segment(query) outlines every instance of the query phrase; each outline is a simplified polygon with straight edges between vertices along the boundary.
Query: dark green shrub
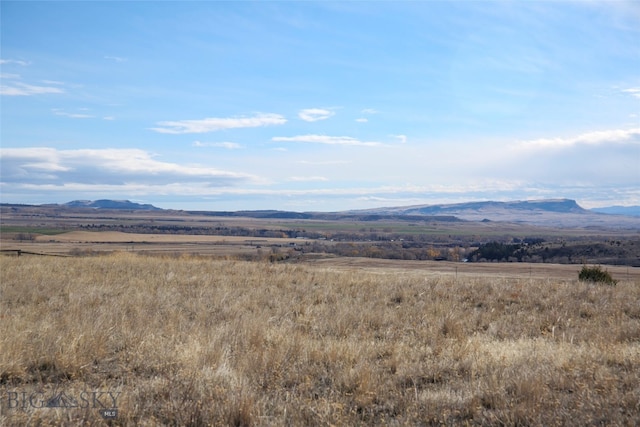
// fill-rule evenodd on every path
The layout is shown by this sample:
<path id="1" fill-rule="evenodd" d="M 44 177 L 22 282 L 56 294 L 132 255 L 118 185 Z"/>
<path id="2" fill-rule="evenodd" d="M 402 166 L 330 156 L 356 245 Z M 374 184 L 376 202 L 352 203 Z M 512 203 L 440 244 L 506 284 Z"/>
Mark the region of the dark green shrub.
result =
<path id="1" fill-rule="evenodd" d="M 601 283 L 613 286 L 617 284 L 617 281 L 614 280 L 611 275 L 608 271 L 604 270 L 599 266 L 588 267 L 589 266 L 584 265 L 579 273 L 579 281 L 586 281 L 596 283 Z"/>

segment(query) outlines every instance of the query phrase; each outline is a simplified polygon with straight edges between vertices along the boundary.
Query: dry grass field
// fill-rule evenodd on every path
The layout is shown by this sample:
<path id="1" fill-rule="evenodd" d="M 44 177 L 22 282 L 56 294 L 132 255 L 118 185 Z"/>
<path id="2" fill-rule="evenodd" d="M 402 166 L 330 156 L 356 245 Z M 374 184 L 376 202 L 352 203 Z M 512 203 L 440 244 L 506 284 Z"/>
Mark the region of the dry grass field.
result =
<path id="1" fill-rule="evenodd" d="M 489 270 L 483 274 L 428 274 L 418 269 L 357 267 L 319 262 L 315 264 L 278 264 L 225 260 L 193 256 L 149 256 L 124 252 L 90 257 L 2 256 L 0 267 L 0 425 L 14 426 L 33 425 L 194 425 L 274 426 L 297 425 L 637 425 L 640 419 L 640 283 L 636 275 L 619 277 L 615 287 L 577 282 L 577 276 L 501 275 Z M 117 409 L 114 419 L 104 420 L 100 410 Z"/>

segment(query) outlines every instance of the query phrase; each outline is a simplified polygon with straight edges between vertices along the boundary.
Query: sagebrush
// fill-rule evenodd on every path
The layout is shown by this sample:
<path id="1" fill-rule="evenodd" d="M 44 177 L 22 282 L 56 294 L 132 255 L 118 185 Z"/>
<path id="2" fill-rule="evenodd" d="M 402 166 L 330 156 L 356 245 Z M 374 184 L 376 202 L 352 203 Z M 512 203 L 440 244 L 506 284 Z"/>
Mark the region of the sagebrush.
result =
<path id="1" fill-rule="evenodd" d="M 593 266 L 591 267 L 584 265 L 579 273 L 579 280 L 589 282 L 596 283 L 600 283 L 608 285 L 616 285 L 617 283 L 608 271 L 603 270 L 601 266 Z"/>

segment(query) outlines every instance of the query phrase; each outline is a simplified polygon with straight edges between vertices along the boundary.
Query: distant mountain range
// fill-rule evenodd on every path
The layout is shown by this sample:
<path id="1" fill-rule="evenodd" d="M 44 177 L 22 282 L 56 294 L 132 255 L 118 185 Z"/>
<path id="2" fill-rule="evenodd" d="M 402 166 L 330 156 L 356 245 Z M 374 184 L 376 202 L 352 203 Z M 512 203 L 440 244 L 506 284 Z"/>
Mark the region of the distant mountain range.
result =
<path id="1" fill-rule="evenodd" d="M 184 211 L 189 214 L 213 216 L 296 219 L 337 220 L 365 221 L 392 220 L 420 221 L 427 219 L 431 221 L 488 221 L 517 223 L 556 227 L 592 227 L 640 229 L 640 206 L 623 207 L 616 206 L 592 209 L 584 209 L 571 199 L 544 199 L 535 200 L 499 202 L 495 201 L 472 202 L 452 204 L 422 205 L 398 207 L 388 207 L 338 212 L 297 212 L 273 210 L 238 211 Z M 114 210 L 131 210 L 164 211 L 150 204 L 142 204 L 125 200 L 115 200 L 104 199 L 95 201 L 85 200 L 77 200 L 62 204 L 42 205 L 63 208 L 84 208 Z"/>

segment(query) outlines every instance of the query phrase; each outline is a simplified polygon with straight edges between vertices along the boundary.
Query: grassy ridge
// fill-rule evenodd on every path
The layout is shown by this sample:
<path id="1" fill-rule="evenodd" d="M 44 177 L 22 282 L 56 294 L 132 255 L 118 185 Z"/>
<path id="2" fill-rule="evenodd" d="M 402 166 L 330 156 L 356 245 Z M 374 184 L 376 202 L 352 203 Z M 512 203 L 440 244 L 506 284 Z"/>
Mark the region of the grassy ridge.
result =
<path id="1" fill-rule="evenodd" d="M 121 254 L 87 258 L 0 257 L 0 387 L 0 425 L 104 425 L 98 411 L 79 408 L 9 408 L 6 392 L 62 391 L 73 396 L 85 390 L 108 390 L 119 393 L 117 425 L 367 425 L 398 424 L 557 425 L 633 424 L 640 413 L 640 284 L 626 281 L 612 287 L 565 281 L 529 279 L 426 277 L 418 272 L 394 273 L 331 270 L 308 266 L 213 260 L 195 257 L 167 258 Z"/>

